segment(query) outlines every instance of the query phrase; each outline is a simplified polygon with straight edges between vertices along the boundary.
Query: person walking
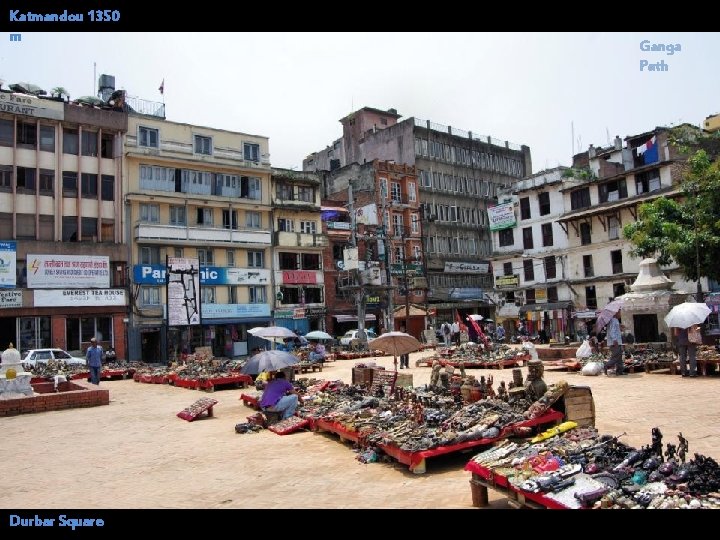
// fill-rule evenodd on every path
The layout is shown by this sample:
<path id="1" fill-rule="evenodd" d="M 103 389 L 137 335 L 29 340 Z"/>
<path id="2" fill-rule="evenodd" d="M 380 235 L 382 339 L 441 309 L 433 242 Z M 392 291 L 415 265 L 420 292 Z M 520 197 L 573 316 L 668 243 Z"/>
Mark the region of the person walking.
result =
<path id="1" fill-rule="evenodd" d="M 604 372 L 607 376 L 607 369 L 614 366 L 616 375 L 624 375 L 628 374 L 624 370 L 624 361 L 622 353 L 622 335 L 620 322 L 621 312 L 617 311 L 609 323 L 607 333 L 607 342 L 611 355 L 609 361 L 604 364 Z"/>
<path id="2" fill-rule="evenodd" d="M 693 326 L 689 328 L 675 328 L 674 330 L 680 366 L 682 377 L 697 377 L 697 366 L 696 351 L 697 345 L 691 338 L 695 332 L 699 333 L 699 328 Z M 690 373 L 687 366 L 688 355 L 690 363 Z"/>
<path id="3" fill-rule="evenodd" d="M 91 345 L 86 352 L 86 360 L 90 371 L 91 383 L 99 386 L 100 378 L 100 374 L 102 367 L 102 360 L 103 352 L 102 347 L 97 344 L 97 340 L 94 336 L 90 341 Z"/>

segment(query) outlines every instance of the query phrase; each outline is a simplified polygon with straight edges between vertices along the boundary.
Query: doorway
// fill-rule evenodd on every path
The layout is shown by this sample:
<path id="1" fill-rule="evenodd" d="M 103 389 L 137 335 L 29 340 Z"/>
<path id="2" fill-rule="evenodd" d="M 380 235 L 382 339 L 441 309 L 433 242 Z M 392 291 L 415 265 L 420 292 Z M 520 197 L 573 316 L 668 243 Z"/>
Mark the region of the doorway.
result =
<path id="1" fill-rule="evenodd" d="M 636 343 L 657 342 L 659 341 L 657 314 L 644 314 L 642 315 L 633 315 L 635 338 Z"/>
<path id="2" fill-rule="evenodd" d="M 0 319 L 0 351 L 5 350 L 9 345 L 11 343 L 19 350 L 16 332 L 16 317 L 4 317 Z"/>
<path id="3" fill-rule="evenodd" d="M 160 347 L 160 330 L 156 331 L 151 331 L 141 332 L 141 351 L 142 361 L 146 363 L 157 363 L 161 362 Z"/>

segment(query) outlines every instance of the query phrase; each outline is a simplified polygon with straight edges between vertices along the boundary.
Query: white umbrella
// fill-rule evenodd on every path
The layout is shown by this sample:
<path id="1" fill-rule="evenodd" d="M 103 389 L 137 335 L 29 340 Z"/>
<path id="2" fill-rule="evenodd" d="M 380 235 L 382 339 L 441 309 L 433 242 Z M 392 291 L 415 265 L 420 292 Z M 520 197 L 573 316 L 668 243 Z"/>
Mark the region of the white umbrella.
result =
<path id="1" fill-rule="evenodd" d="M 250 329 L 247 332 L 252 335 L 255 335 L 256 332 L 266 327 L 255 327 Z"/>
<path id="2" fill-rule="evenodd" d="M 242 374 L 258 374 L 264 371 L 277 371 L 295 364 L 299 361 L 298 357 L 292 354 L 278 350 L 270 350 L 261 352 L 251 357 L 241 369 Z"/>
<path id="3" fill-rule="evenodd" d="M 468 315 L 468 318 L 478 321 L 484 320 L 483 319 L 482 315 L 476 314 L 470 314 L 472 315 Z"/>
<path id="4" fill-rule="evenodd" d="M 331 335 L 327 333 L 322 331 L 316 330 L 317 331 L 312 331 L 306 334 L 304 337 L 309 340 L 330 340 L 335 339 Z"/>
<path id="5" fill-rule="evenodd" d="M 673 307 L 664 319 L 668 327 L 688 328 L 694 325 L 703 323 L 707 317 L 711 313 L 711 309 L 704 303 L 686 302 Z"/>
<path id="6" fill-rule="evenodd" d="M 290 330 L 284 327 L 274 326 L 268 327 L 261 327 L 258 329 L 253 329 L 252 335 L 263 338 L 288 338 L 297 337 L 297 335 Z"/>

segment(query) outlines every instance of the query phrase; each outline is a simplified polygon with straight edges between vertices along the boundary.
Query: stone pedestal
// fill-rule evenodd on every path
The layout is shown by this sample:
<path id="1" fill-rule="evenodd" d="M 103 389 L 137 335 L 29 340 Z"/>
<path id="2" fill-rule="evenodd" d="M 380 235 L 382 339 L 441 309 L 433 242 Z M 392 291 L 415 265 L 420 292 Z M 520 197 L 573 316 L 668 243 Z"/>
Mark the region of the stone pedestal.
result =
<path id="1" fill-rule="evenodd" d="M 32 374 L 24 371 L 22 364 L 20 353 L 11 345 L 2 353 L 1 358 L 2 362 L 0 365 L 0 398 L 5 394 L 23 394 L 29 396 L 33 396 L 33 390 L 30 382 Z M 8 378 L 8 371 L 15 376 Z"/>

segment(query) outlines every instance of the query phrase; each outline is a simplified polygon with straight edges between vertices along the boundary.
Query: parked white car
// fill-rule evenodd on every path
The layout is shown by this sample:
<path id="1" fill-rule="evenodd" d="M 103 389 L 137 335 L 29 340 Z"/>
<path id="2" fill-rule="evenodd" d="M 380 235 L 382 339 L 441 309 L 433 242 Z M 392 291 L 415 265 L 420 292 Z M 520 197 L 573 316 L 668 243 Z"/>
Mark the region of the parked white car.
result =
<path id="1" fill-rule="evenodd" d="M 350 346 L 353 339 L 358 339 L 358 329 L 354 329 L 356 330 L 351 330 L 346 333 L 340 340 L 341 346 Z M 365 330 L 368 341 L 377 337 L 377 335 L 373 332 L 367 329 Z"/>
<path id="2" fill-rule="evenodd" d="M 32 349 L 28 351 L 25 354 L 22 360 L 23 364 L 27 367 L 33 367 L 38 363 L 46 363 L 50 361 L 64 362 L 69 365 L 80 365 L 85 366 L 87 361 L 83 358 L 75 357 L 63 350 L 58 348 L 49 348 L 45 349 Z"/>

